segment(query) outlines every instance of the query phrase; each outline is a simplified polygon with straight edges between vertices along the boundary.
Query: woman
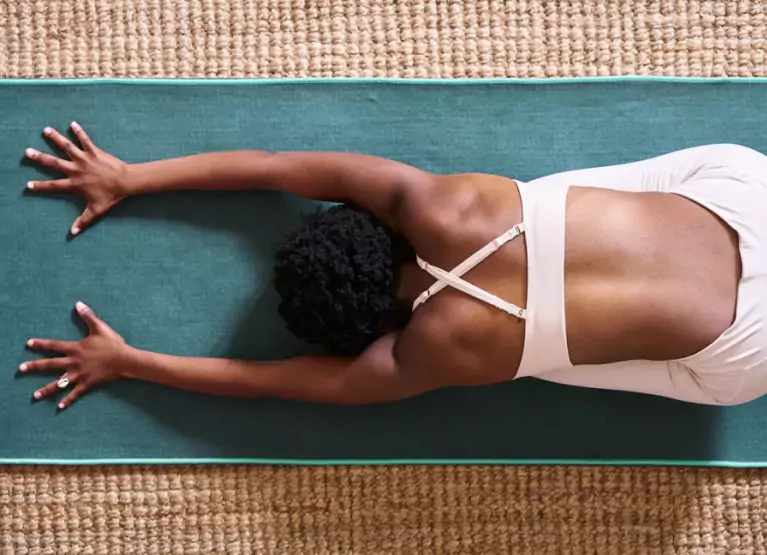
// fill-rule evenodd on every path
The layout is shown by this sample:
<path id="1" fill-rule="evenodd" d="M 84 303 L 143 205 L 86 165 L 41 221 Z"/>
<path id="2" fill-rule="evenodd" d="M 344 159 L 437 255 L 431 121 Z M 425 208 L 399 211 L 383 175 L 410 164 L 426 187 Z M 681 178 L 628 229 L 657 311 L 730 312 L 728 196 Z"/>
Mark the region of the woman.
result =
<path id="1" fill-rule="evenodd" d="M 297 336 L 327 345 L 334 355 L 265 362 L 178 357 L 135 350 L 81 302 L 76 309 L 89 328 L 90 336 L 78 342 L 31 339 L 29 348 L 63 354 L 22 364 L 22 372 L 61 371 L 63 376 L 34 393 L 38 399 L 72 386 L 59 408 L 68 407 L 92 387 L 121 378 L 133 378 L 210 394 L 249 397 L 273 397 L 324 403 L 376 403 L 405 398 L 443 387 L 487 384 L 529 376 L 566 384 L 653 394 L 696 403 L 728 405 L 751 401 L 767 391 L 767 156 L 735 145 L 705 145 L 630 164 L 557 174 L 525 183 L 494 175 L 436 175 L 391 160 L 346 153 L 233 151 L 129 165 L 96 147 L 80 126 L 71 124 L 80 147 L 49 127 L 43 133 L 69 155 L 64 160 L 28 148 L 26 155 L 37 163 L 66 175 L 64 179 L 29 183 L 33 191 L 83 194 L 88 206 L 70 230 L 76 236 L 127 196 L 185 189 L 243 190 L 271 189 L 342 204 L 313 216 L 287 240 L 277 256 L 274 282 L 283 300 L 279 311 Z"/>

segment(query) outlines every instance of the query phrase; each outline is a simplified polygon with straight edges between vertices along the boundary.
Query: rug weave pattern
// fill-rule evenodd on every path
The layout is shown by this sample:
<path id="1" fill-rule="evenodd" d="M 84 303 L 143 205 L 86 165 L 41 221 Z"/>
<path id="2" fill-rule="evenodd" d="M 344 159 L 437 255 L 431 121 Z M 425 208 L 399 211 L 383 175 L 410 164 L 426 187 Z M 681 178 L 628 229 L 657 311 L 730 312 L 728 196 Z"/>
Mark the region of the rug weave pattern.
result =
<path id="1" fill-rule="evenodd" d="M 85 553 L 186 554 L 356 554 L 363 553 L 432 554 L 748 554 L 767 553 L 767 470 L 570 467 L 356 467 L 302 468 L 280 467 L 21 467 L 0 467 L 0 555 Z M 767 2 L 756 0 L 617 0 L 527 1 L 263 0 L 0 0 L 0 77 L 88 77 L 92 76 L 235 77 L 363 76 L 418 77 L 526 77 L 649 74 L 688 76 L 767 76 Z"/>
<path id="2" fill-rule="evenodd" d="M 426 1 L 362 0 L 169 0 L 1 0 L 0 5 L 0 41 L 8 46 L 0 50 L 0 75 L 32 77 L 140 76 L 267 77 L 337 76 L 444 77 L 516 77 L 589 76 L 636 73 L 688 76 L 767 76 L 767 4 L 762 0 L 711 1 L 707 0 L 551 0 L 545 1 L 507 0 Z"/>
<path id="3" fill-rule="evenodd" d="M 453 553 L 543 553 L 616 554 L 715 553 L 740 554 L 765 552 L 767 473 L 754 470 L 533 467 L 297 467 L 7 467 L 0 472 L 0 553 L 148 553 L 162 555 L 173 553 L 390 553 L 394 554 Z"/>

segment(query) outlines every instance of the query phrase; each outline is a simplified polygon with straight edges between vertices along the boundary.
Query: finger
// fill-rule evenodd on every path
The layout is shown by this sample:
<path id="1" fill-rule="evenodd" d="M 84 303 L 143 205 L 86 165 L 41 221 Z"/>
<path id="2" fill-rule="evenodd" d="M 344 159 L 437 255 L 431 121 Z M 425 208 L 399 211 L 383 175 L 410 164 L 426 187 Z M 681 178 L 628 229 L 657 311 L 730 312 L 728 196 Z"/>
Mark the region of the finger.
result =
<path id="1" fill-rule="evenodd" d="M 96 149 L 95 145 L 91 139 L 82 127 L 76 122 L 71 122 L 71 128 L 77 137 L 85 151 L 92 151 Z"/>
<path id="2" fill-rule="evenodd" d="M 22 363 L 19 368 L 20 372 L 60 371 L 66 370 L 74 365 L 75 360 L 67 357 L 56 357 L 52 358 L 42 359 Z"/>
<path id="3" fill-rule="evenodd" d="M 72 390 L 58 405 L 58 409 L 63 410 L 70 406 L 78 400 L 87 392 L 88 388 L 85 384 L 77 384 Z"/>
<path id="4" fill-rule="evenodd" d="M 58 379 L 40 388 L 33 393 L 33 398 L 36 400 L 40 400 L 55 394 L 62 390 L 58 386 Z"/>
<path id="5" fill-rule="evenodd" d="M 96 218 L 94 211 L 88 206 L 81 215 L 76 219 L 71 228 L 71 234 L 74 236 L 79 235 L 78 234 L 90 225 L 91 225 Z"/>
<path id="6" fill-rule="evenodd" d="M 63 135 L 51 127 L 47 127 L 43 130 L 43 134 L 61 149 L 62 151 L 66 152 L 69 157 L 74 160 L 83 158 L 84 154 L 75 144 Z"/>
<path id="7" fill-rule="evenodd" d="M 69 192 L 74 191 L 75 187 L 71 179 L 66 178 L 66 179 L 53 180 L 49 181 L 31 181 L 27 183 L 27 188 L 31 190 L 45 192 Z"/>
<path id="8" fill-rule="evenodd" d="M 44 166 L 55 170 L 62 173 L 68 174 L 76 169 L 73 162 L 61 159 L 46 153 L 41 152 L 31 148 L 27 148 L 25 152 L 26 156 Z"/>
<path id="9" fill-rule="evenodd" d="M 27 346 L 33 350 L 59 353 L 66 354 L 72 353 L 78 343 L 69 341 L 42 339 L 31 339 L 27 342 Z"/>
<path id="10" fill-rule="evenodd" d="M 98 333 L 103 323 L 88 306 L 81 302 L 77 302 L 75 306 L 77 312 L 83 320 L 88 328 L 89 332 L 92 334 Z"/>

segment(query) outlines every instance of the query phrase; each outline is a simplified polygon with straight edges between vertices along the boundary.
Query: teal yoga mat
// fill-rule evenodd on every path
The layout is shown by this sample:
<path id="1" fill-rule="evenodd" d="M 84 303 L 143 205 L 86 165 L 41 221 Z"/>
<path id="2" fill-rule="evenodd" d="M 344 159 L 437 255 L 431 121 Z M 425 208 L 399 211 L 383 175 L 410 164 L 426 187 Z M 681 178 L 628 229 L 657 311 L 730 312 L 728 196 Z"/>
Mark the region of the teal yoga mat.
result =
<path id="1" fill-rule="evenodd" d="M 571 388 L 528 379 L 496 386 L 446 390 L 391 404 L 360 407 L 335 407 L 266 400 L 236 400 L 202 396 L 136 382 L 119 382 L 92 393 L 59 415 L 53 402 L 30 403 L 30 393 L 48 379 L 38 376 L 18 376 L 14 369 L 29 356 L 23 345 L 29 336 L 78 339 L 82 331 L 70 312 L 76 300 L 86 301 L 136 347 L 186 355 L 273 358 L 314 351 L 288 336 L 275 312 L 276 302 L 269 282 L 272 249 L 314 203 L 273 192 L 235 194 L 183 193 L 131 199 L 78 239 L 67 241 L 67 229 L 82 206 L 74 200 L 24 194 L 24 183 L 41 175 L 21 159 L 24 147 L 46 148 L 40 134 L 45 124 L 64 129 L 73 118 L 83 124 L 100 146 L 131 162 L 220 149 L 258 148 L 357 151 L 394 158 L 436 172 L 489 172 L 527 180 L 557 171 L 630 161 L 704 143 L 735 142 L 767 153 L 767 84 L 757 80 L 706 81 L 649 79 L 525 81 L 0 81 L 0 351 L 0 463 L 195 462 L 398 463 L 617 463 L 767 466 L 767 399 L 731 409 L 697 406 L 647 396 Z"/>

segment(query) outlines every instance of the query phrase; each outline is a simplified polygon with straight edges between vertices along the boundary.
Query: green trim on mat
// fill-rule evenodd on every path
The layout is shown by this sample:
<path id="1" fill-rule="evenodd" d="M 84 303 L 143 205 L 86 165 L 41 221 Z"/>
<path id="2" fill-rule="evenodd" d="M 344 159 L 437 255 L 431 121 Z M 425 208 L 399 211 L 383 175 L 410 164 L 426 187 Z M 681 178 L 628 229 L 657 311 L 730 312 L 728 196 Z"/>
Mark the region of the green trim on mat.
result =
<path id="1" fill-rule="evenodd" d="M 86 466 L 109 465 L 217 465 L 221 464 L 246 465 L 352 466 L 433 465 L 461 465 L 468 466 L 489 465 L 512 466 L 672 466 L 699 467 L 748 468 L 767 468 L 767 461 L 704 461 L 641 459 L 466 459 L 328 459 L 313 459 L 215 458 L 134 458 L 124 459 L 0 459 L 0 465 L 46 465 L 65 466 L 82 465 Z"/>
<path id="2" fill-rule="evenodd" d="M 767 84 L 767 77 L 715 78 L 649 76 L 626 76 L 559 78 L 441 78 L 436 79 L 420 78 L 245 78 L 121 78 L 57 78 L 53 79 L 35 78 L 24 79 L 20 78 L 0 79 L 0 85 L 80 85 L 105 84 L 220 85 L 319 84 L 386 84 L 419 85 L 445 85 L 508 84 L 532 85 L 570 84 L 645 82 L 652 83 L 711 84 L 723 83 L 758 84 Z"/>

